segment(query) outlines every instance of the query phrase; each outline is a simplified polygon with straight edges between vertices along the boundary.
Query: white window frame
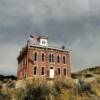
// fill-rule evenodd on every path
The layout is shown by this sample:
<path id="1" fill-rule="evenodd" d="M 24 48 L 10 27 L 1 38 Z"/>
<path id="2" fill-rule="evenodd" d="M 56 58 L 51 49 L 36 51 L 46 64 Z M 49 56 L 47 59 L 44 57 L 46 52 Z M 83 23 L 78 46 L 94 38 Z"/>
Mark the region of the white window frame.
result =
<path id="1" fill-rule="evenodd" d="M 35 62 L 39 61 L 38 60 L 38 52 L 35 51 L 34 53 L 34 57 L 33 57 Z M 35 58 L 35 52 L 37 55 L 36 61 Z"/>
<path id="2" fill-rule="evenodd" d="M 55 63 L 55 55 L 53 53 L 49 53 L 48 58 L 49 63 Z M 50 57 L 51 57 L 51 58 L 50 59 Z"/>

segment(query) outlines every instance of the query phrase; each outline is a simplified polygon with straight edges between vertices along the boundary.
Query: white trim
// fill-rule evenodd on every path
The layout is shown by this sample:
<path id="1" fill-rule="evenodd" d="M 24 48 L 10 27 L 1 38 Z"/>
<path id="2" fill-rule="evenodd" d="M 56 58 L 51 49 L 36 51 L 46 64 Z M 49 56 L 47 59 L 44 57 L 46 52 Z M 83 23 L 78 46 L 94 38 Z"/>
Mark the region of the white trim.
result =
<path id="1" fill-rule="evenodd" d="M 44 46 L 48 46 L 48 42 L 47 39 L 45 39 L 41 38 L 40 41 L 39 45 Z"/>
<path id="2" fill-rule="evenodd" d="M 55 63 L 56 59 L 55 61 L 55 54 L 53 53 L 49 53 L 48 55 L 48 62 L 50 63 Z M 51 55 L 51 62 L 49 60 L 50 60 L 49 55 Z"/>
<path id="3" fill-rule="evenodd" d="M 39 52 L 35 51 L 33 53 L 33 61 L 38 62 L 36 61 L 38 61 L 38 53 Z M 35 53 L 37 53 L 37 60 L 35 61 Z"/>
<path id="4" fill-rule="evenodd" d="M 55 68 L 52 66 L 50 66 L 49 69 L 49 78 L 54 78 L 55 76 Z M 54 69 L 51 69 L 52 68 Z"/>
<path id="5" fill-rule="evenodd" d="M 48 46 L 50 47 L 46 46 L 36 45 L 35 44 L 30 46 L 34 47 L 38 47 L 50 49 L 53 49 L 66 52 L 69 52 L 69 50 L 65 49 L 64 50 L 57 47 L 52 47 Z"/>

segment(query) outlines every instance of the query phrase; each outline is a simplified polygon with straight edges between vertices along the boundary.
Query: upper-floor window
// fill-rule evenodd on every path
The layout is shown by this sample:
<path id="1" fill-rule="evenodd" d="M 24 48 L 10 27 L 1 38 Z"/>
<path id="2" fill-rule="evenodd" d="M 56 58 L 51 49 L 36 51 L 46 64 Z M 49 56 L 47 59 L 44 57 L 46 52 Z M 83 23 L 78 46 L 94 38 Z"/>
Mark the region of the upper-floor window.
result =
<path id="1" fill-rule="evenodd" d="M 54 55 L 52 53 L 52 62 L 54 62 Z"/>
<path id="2" fill-rule="evenodd" d="M 42 54 L 42 62 L 44 62 L 45 58 L 45 56 L 43 52 Z"/>
<path id="3" fill-rule="evenodd" d="M 49 54 L 49 62 L 54 62 L 54 55 L 53 54 Z"/>
<path id="4" fill-rule="evenodd" d="M 38 52 L 35 52 L 34 55 L 34 61 L 37 61 L 37 56 L 38 58 L 37 53 Z"/>
<path id="5" fill-rule="evenodd" d="M 50 53 L 49 56 L 49 62 L 51 62 L 51 58 L 52 58 Z"/>
<path id="6" fill-rule="evenodd" d="M 60 61 L 59 54 L 57 57 L 57 63 L 61 62 Z"/>
<path id="7" fill-rule="evenodd" d="M 42 44 L 46 44 L 46 42 L 44 41 L 42 41 Z"/>
<path id="8" fill-rule="evenodd" d="M 34 66 L 34 75 L 37 75 L 37 66 Z"/>
<path id="9" fill-rule="evenodd" d="M 65 56 L 63 56 L 63 64 L 65 64 Z"/>

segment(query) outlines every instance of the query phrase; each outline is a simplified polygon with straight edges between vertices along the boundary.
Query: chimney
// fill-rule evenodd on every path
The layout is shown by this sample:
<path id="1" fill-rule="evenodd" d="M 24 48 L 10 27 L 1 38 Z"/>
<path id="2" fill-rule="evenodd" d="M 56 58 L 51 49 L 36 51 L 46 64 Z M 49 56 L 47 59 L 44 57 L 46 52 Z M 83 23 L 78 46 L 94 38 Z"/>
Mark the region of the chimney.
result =
<path id="1" fill-rule="evenodd" d="M 62 49 L 65 50 L 65 46 L 62 46 Z"/>

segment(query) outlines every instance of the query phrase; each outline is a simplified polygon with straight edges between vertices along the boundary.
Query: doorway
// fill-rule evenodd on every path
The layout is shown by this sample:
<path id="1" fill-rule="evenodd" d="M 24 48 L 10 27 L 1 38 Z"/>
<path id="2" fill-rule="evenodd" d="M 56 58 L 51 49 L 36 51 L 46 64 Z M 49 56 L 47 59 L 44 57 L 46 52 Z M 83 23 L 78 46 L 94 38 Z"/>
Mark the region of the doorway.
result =
<path id="1" fill-rule="evenodd" d="M 52 67 L 50 67 L 50 76 L 48 77 L 53 78 L 54 78 L 54 68 Z"/>

